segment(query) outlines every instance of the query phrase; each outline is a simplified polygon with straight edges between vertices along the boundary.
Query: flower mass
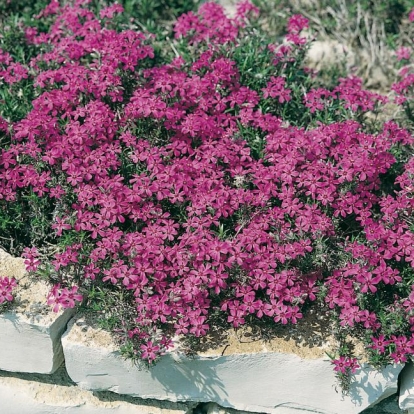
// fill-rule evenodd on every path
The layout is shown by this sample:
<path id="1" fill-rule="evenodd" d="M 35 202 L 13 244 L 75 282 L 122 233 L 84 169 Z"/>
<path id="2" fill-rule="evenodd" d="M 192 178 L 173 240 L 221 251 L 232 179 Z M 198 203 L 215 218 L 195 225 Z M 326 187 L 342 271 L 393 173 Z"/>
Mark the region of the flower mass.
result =
<path id="1" fill-rule="evenodd" d="M 340 78 L 333 88 L 324 87 L 305 64 L 305 55 L 312 41 L 309 21 L 301 15 L 290 16 L 285 37 L 280 44 L 265 38 L 258 23 L 260 10 L 247 0 L 238 4 L 236 16 L 229 18 L 219 4 L 207 3 L 178 17 L 173 29 L 174 39 L 165 42 L 127 22 L 116 25 L 124 10 L 119 3 L 94 12 L 89 0 L 52 1 L 36 18 L 48 24 L 24 28 L 24 41 L 32 53 L 31 59 L 21 60 L 9 50 L 0 50 L 0 77 L 6 94 L 30 89 L 31 103 L 26 113 L 18 116 L 8 107 L 0 115 L 0 222 L 6 238 L 14 239 L 30 273 L 50 281 L 50 295 L 44 300 L 56 311 L 77 306 L 108 311 L 129 355 L 153 362 L 171 347 L 175 336 L 202 338 L 219 323 L 235 329 L 261 321 L 281 325 L 297 324 L 310 307 L 317 306 L 337 326 L 342 345 L 332 367 L 339 374 L 354 374 L 360 365 L 346 344 L 348 334 L 364 341 L 373 364 L 406 362 L 414 352 L 414 222 L 413 93 L 414 77 L 407 45 L 397 51 L 396 62 L 403 66 L 389 96 L 364 89 L 362 80 L 352 74 Z M 391 101 L 408 115 L 406 123 L 390 119 L 370 127 L 368 114 L 378 114 Z M 12 300 L 16 280 L 0 276 L 0 304 Z"/>

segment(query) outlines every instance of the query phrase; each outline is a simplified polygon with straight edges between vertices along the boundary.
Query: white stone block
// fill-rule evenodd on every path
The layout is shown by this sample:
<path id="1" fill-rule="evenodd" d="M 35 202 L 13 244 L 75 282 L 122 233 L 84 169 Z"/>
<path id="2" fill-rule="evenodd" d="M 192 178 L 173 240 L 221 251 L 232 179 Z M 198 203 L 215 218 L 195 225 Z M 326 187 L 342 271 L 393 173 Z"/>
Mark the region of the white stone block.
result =
<path id="1" fill-rule="evenodd" d="M 401 374 L 400 392 L 399 399 L 399 405 L 401 409 L 405 410 L 409 410 L 409 413 L 411 414 L 410 411 L 414 414 L 414 365 L 412 362 L 407 364 Z"/>
<path id="2" fill-rule="evenodd" d="M 21 315 L 10 312 L 0 315 L 0 369 L 8 371 L 21 372 L 53 373 L 62 363 L 64 358 L 60 339 L 68 321 L 73 313 L 69 311 L 65 311 L 52 320 L 45 317 L 40 317 L 36 320 L 27 319 L 24 315 Z"/>
<path id="3" fill-rule="evenodd" d="M 71 309 L 55 313 L 46 304 L 46 299 L 49 288 L 44 281 L 36 280 L 30 280 L 25 270 L 23 259 L 13 257 L 0 249 L 0 276 L 15 277 L 18 281 L 18 285 L 13 292 L 15 299 L 13 307 L 5 313 L 0 314 L 0 370 L 23 372 L 52 373 L 63 363 L 63 354 L 60 339 L 68 321 L 75 312 Z"/>
<path id="4" fill-rule="evenodd" d="M 90 327 L 83 326 L 74 319 L 68 325 L 68 331 L 62 336 L 62 342 L 68 374 L 81 388 L 92 390 L 107 390 L 122 394 L 159 400 L 182 401 L 214 402 L 222 406 L 244 411 L 278 414 L 294 413 L 298 410 L 328 414 L 356 414 L 397 392 L 397 379 L 402 366 L 389 366 L 380 373 L 364 365 L 351 387 L 350 395 L 344 397 L 336 386 L 336 382 L 331 363 L 327 358 L 311 359 L 302 359 L 296 355 L 273 352 L 246 354 L 199 356 L 192 358 L 173 352 L 165 356 L 153 367 L 149 370 L 139 367 L 120 357 L 115 345 L 110 342 L 108 334 Z"/>
<path id="5" fill-rule="evenodd" d="M 148 401 L 128 397 L 118 396 L 108 392 L 94 393 L 82 389 L 70 383 L 63 383 L 55 374 L 46 379 L 28 375 L 19 377 L 7 376 L 0 372 L 0 413 L 5 414 L 186 414 L 191 412 L 192 404 Z"/>

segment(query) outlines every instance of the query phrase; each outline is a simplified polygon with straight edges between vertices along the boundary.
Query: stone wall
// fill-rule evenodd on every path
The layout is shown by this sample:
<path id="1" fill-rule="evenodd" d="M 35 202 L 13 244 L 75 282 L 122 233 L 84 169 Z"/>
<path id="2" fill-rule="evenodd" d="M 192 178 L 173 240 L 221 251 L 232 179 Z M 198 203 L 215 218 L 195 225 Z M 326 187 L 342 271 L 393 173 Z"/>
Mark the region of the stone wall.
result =
<path id="1" fill-rule="evenodd" d="M 176 349 L 162 358 L 160 362 L 150 369 L 122 359 L 110 335 L 71 310 L 54 313 L 44 306 L 45 284 L 28 282 L 21 260 L 0 251 L 0 274 L 16 277 L 19 281 L 15 307 L 0 316 L 0 413 L 11 414 L 109 413 L 198 414 L 218 414 L 235 410 L 274 414 L 286 414 L 304 412 L 326 414 L 356 414 L 399 392 L 400 409 L 414 411 L 414 369 L 413 364 L 389 366 L 379 372 L 364 364 L 352 384 L 349 396 L 343 396 L 338 388 L 329 358 L 315 354 L 299 355 L 292 352 L 277 352 L 263 348 L 252 351 L 235 351 L 224 353 L 224 349 L 213 349 L 191 358 Z"/>

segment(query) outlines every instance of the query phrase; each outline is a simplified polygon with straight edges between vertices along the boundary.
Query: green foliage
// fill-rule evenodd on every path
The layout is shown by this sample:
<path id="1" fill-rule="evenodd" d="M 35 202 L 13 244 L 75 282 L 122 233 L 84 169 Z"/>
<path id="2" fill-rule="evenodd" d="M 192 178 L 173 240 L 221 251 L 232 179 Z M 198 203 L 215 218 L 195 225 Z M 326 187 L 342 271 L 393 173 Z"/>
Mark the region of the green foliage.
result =
<path id="1" fill-rule="evenodd" d="M 24 247 L 39 243 L 42 245 L 52 242 L 53 236 L 50 231 L 50 227 L 53 217 L 53 207 L 50 202 L 46 197 L 40 197 L 32 192 L 26 194 L 22 193 L 14 203 L 6 202 L 0 199 L 0 227 L 2 240 L 1 245 L 15 255 L 20 255 Z"/>
<path id="2" fill-rule="evenodd" d="M 286 1 L 288 0 L 252 0 L 262 11 L 262 24 L 270 30 L 276 36 L 280 36 L 284 29 L 286 21 L 288 16 L 294 13 L 301 13 L 308 17 L 311 17 L 312 24 L 317 30 L 330 36 L 335 36 L 337 32 L 343 30 L 348 26 L 353 26 L 362 32 L 362 35 L 367 35 L 369 28 L 364 20 L 363 15 L 366 14 L 374 18 L 379 22 L 383 22 L 385 30 L 388 36 L 392 36 L 398 34 L 402 20 L 405 19 L 412 7 L 412 1 L 408 0 L 389 0 L 385 1 L 365 0 L 320 0 L 311 2 L 300 0 Z M 349 17 L 346 21 L 340 18 L 344 16 Z"/>
<path id="3" fill-rule="evenodd" d="M 262 11 L 260 18 L 260 23 L 275 39 L 280 40 L 289 16 L 296 13 L 301 14 L 310 20 L 310 25 L 313 31 L 318 34 L 318 39 L 334 40 L 351 48 L 356 57 L 354 68 L 346 67 L 345 61 L 336 61 L 325 67 L 321 75 L 326 85 L 330 84 L 330 74 L 334 82 L 336 72 L 353 70 L 367 82 L 372 80 L 374 70 L 379 70 L 387 76 L 394 75 L 392 57 L 393 51 L 397 48 L 399 41 L 406 31 L 405 22 L 413 4 L 411 0 L 389 0 L 385 1 L 367 0 L 318 0 L 314 1 L 294 0 L 252 0 Z M 379 83 L 385 83 L 384 78 Z M 412 116 L 412 111 L 406 116 Z M 390 84 L 393 79 L 388 79 Z"/>

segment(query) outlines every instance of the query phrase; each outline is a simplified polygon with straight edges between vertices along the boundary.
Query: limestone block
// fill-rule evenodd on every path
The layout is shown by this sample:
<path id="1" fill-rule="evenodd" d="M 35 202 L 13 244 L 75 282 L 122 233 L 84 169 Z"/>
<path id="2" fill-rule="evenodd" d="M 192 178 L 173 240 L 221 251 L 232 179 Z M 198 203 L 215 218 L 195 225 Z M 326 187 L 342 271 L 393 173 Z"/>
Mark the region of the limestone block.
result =
<path id="1" fill-rule="evenodd" d="M 108 392 L 94 393 L 81 389 L 69 381 L 62 381 L 62 375 L 58 370 L 55 374 L 44 376 L 29 374 L 17 376 L 0 372 L 0 412 L 6 414 L 189 414 L 193 405 L 189 404 L 140 400 L 135 398 L 120 396 Z"/>
<path id="2" fill-rule="evenodd" d="M 350 48 L 346 46 L 335 40 L 317 40 L 312 42 L 307 54 L 308 61 L 309 65 L 317 70 L 320 70 L 325 67 L 341 61 L 345 59 L 352 64 L 355 60 L 355 55 Z"/>
<path id="3" fill-rule="evenodd" d="M 401 374 L 400 392 L 399 399 L 399 405 L 401 409 L 412 411 L 413 414 L 414 414 L 414 365 L 412 362 L 407 364 Z"/>
<path id="4" fill-rule="evenodd" d="M 236 1 L 234 0 L 220 0 L 219 3 L 220 4 L 222 5 L 225 11 L 227 16 L 231 18 L 234 18 L 236 14 L 236 4 L 235 6 Z"/>
<path id="5" fill-rule="evenodd" d="M 25 270 L 23 259 L 13 257 L 0 249 L 0 276 L 15 277 L 18 281 L 18 285 L 12 293 L 15 298 L 13 306 L 7 311 L 0 315 L 0 369 L 9 371 L 22 372 L 52 373 L 63 363 L 63 354 L 60 339 L 68 321 L 74 312 L 70 309 L 55 314 L 46 303 L 46 299 L 49 289 L 45 282 L 38 280 L 30 280 Z"/>
<path id="6" fill-rule="evenodd" d="M 191 358 L 177 352 L 172 352 L 163 357 L 155 366 L 148 370 L 143 366 L 137 366 L 120 357 L 108 334 L 86 325 L 80 320 L 74 319 L 68 323 L 68 331 L 63 335 L 62 340 L 66 366 L 69 376 L 82 388 L 90 390 L 106 390 L 143 398 L 176 401 L 214 402 L 222 406 L 244 411 L 277 414 L 295 413 L 299 410 L 306 412 L 329 414 L 356 414 L 397 392 L 397 379 L 402 366 L 389 366 L 380 373 L 365 365 L 356 376 L 349 395 L 344 397 L 336 386 L 336 382 L 331 363 L 327 358 L 305 359 L 293 354 L 269 352 L 224 355 L 220 353 L 198 356 Z"/>

